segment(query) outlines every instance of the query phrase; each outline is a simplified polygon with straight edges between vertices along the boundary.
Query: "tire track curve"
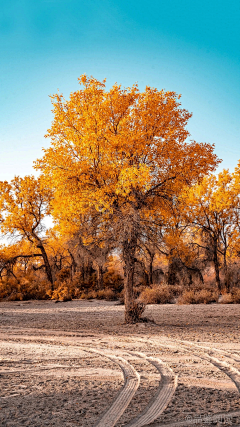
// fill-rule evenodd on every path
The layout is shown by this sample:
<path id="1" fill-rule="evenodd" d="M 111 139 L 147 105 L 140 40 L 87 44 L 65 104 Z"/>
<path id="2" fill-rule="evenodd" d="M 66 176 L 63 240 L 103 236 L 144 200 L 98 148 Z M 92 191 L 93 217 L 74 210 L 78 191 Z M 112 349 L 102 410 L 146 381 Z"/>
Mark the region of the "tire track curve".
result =
<path id="1" fill-rule="evenodd" d="M 208 361 L 221 370 L 233 381 L 239 393 L 240 393 L 240 371 L 236 368 L 226 361 L 226 359 L 235 361 L 237 360 L 232 357 L 232 355 L 225 351 L 220 350 L 211 348 L 205 346 L 201 346 L 191 342 L 188 342 L 180 341 L 181 345 L 181 348 L 183 348 L 190 352 L 189 347 L 187 347 L 187 345 L 199 350 L 205 350 L 209 351 L 212 355 L 210 355 L 204 352 L 200 357 L 198 353 L 191 353 L 196 356 Z M 224 354 L 225 356 L 225 360 L 220 360 L 216 357 L 216 353 L 220 354 Z"/>
<path id="2" fill-rule="evenodd" d="M 162 413 L 166 408 L 171 400 L 174 393 L 177 387 L 177 376 L 173 372 L 164 362 L 157 358 L 149 357 L 142 353 L 136 352 L 128 352 L 131 354 L 143 358 L 156 367 L 159 372 L 161 376 L 157 393 L 155 395 L 151 400 L 145 409 L 135 418 L 128 423 L 125 427 L 142 427 L 151 423 L 157 419 Z"/>
<path id="3" fill-rule="evenodd" d="M 223 355 L 229 359 L 234 361 L 236 362 L 240 362 L 240 355 L 235 353 L 231 353 L 225 350 L 220 349 L 213 347 L 209 347 L 200 345 L 193 342 L 185 341 L 186 340 L 182 341 L 176 340 L 176 342 L 178 342 L 188 345 L 194 346 L 195 348 L 202 349 L 209 351 L 211 353 L 218 353 Z"/>
<path id="4" fill-rule="evenodd" d="M 141 427 L 149 425 L 151 423 L 153 427 L 178 427 L 196 424 L 196 419 L 180 421 L 164 424 L 155 421 L 162 413 L 170 402 L 177 386 L 177 378 L 171 369 L 166 366 L 164 362 L 157 358 L 153 357 L 134 351 L 119 349 L 123 355 L 135 355 L 136 357 L 143 358 L 156 367 L 162 376 L 156 393 L 147 406 L 139 415 L 128 423 L 125 427 Z M 90 353 L 95 353 L 105 357 L 117 364 L 121 368 L 124 378 L 124 385 L 110 407 L 100 418 L 93 427 L 114 427 L 121 416 L 126 410 L 134 396 L 140 384 L 140 375 L 130 363 L 123 357 L 113 354 L 114 349 L 111 353 L 102 349 L 99 350 L 86 346 L 79 345 L 78 348 Z M 230 364 L 231 361 L 240 361 L 238 354 L 232 354 L 220 349 L 206 347 L 192 342 L 177 340 L 172 340 L 166 337 L 158 339 L 151 339 L 146 341 L 138 338 L 135 342 L 152 343 L 156 346 L 155 351 L 159 352 L 159 347 L 177 349 L 207 361 L 225 373 L 235 385 L 240 393 L 240 371 Z M 219 416 L 228 417 L 240 416 L 240 411 L 233 411 L 233 412 L 211 415 L 209 413 L 209 421 L 217 421 Z M 172 388 L 172 394 L 164 382 L 164 376 L 169 376 L 168 381 Z M 223 355 L 225 360 L 219 360 Z M 165 386 L 165 395 L 163 391 Z M 160 341 L 164 338 L 164 342 Z"/>
<path id="5" fill-rule="evenodd" d="M 240 373 L 235 367 L 231 366 L 228 362 L 217 359 L 216 357 L 210 356 L 209 355 L 205 353 L 203 357 L 202 355 L 201 358 L 208 361 L 225 373 L 232 381 L 235 384 L 238 391 L 240 394 Z M 199 357 L 196 353 L 194 354 Z"/>
<path id="6" fill-rule="evenodd" d="M 216 357 L 208 354 L 204 352 L 201 354 L 194 352 L 192 348 L 189 348 L 189 346 L 201 351 L 203 349 L 207 350 L 213 354 L 215 354 L 213 350 L 207 347 L 204 348 L 192 342 L 186 342 L 186 344 L 182 341 L 178 341 L 179 344 L 176 344 L 176 341 L 166 340 L 170 343 L 163 343 L 159 340 L 150 340 L 155 344 L 157 343 L 163 347 L 167 348 L 171 348 L 179 350 L 183 350 L 203 360 L 206 360 L 223 372 L 228 376 L 235 385 L 240 394 L 240 371 L 233 366 L 225 360 L 221 361 Z M 231 357 L 229 354 L 228 358 L 231 359 Z"/>
<path id="7" fill-rule="evenodd" d="M 128 407 L 138 388 L 140 383 L 140 375 L 130 363 L 122 357 L 107 353 L 91 348 L 85 348 L 81 347 L 84 351 L 89 352 L 95 353 L 103 356 L 109 359 L 115 363 L 119 365 L 123 373 L 124 379 L 124 385 L 119 393 L 110 407 L 101 417 L 94 425 L 94 427 L 114 427 L 119 419 Z"/>

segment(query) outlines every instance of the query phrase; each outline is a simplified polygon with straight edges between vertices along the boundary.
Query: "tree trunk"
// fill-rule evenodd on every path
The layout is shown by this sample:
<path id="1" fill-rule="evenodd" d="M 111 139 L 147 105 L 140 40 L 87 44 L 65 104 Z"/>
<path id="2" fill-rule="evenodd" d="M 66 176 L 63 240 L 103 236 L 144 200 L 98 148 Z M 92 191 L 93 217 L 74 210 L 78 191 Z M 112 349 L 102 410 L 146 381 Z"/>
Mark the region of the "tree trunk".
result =
<path id="1" fill-rule="evenodd" d="M 85 266 L 84 261 L 83 259 L 83 264 L 81 266 L 81 270 L 82 282 L 84 285 L 85 281 Z"/>
<path id="2" fill-rule="evenodd" d="M 135 302 L 134 297 L 133 284 L 134 286 L 134 272 L 135 264 L 136 260 L 135 255 L 137 244 L 137 232 L 134 230 L 132 230 L 131 237 L 124 242 L 123 247 L 123 255 L 125 263 L 125 276 L 124 285 L 125 319 L 125 323 L 134 323 L 139 320 L 140 316 L 138 312 L 138 304 Z"/>
<path id="3" fill-rule="evenodd" d="M 153 263 L 154 255 L 152 256 L 150 256 L 149 272 L 149 282 L 150 286 L 153 285 Z"/>
<path id="4" fill-rule="evenodd" d="M 224 253 L 224 284 L 226 288 L 226 290 L 229 294 L 230 290 L 230 280 L 228 276 L 228 270 L 227 266 L 226 253 Z"/>
<path id="5" fill-rule="evenodd" d="M 44 247 L 42 243 L 39 242 L 37 246 L 40 249 L 44 262 L 46 274 L 48 279 L 51 284 L 51 289 L 53 292 L 54 288 L 54 285 L 52 273 L 50 264 L 49 263 L 48 257 Z"/>
<path id="6" fill-rule="evenodd" d="M 103 289 L 103 269 L 102 265 L 98 265 L 98 270 L 97 268 L 98 276 L 97 280 L 98 282 L 98 287 L 99 291 L 101 289 Z"/>
<path id="7" fill-rule="evenodd" d="M 92 284 L 93 279 L 92 274 L 93 276 L 94 270 L 92 264 L 93 264 L 91 259 L 88 256 L 85 266 L 84 276 L 85 282 L 88 285 L 92 285 L 93 283 Z"/>
<path id="8" fill-rule="evenodd" d="M 128 323 L 133 323 L 134 321 L 133 317 L 132 312 L 134 301 L 134 294 L 133 290 L 134 278 L 134 262 L 132 265 L 127 266 L 127 268 L 124 286 L 125 314 L 125 322 Z"/>
<path id="9" fill-rule="evenodd" d="M 216 285 L 219 292 L 221 292 L 221 286 L 219 272 L 219 264 L 217 252 L 217 247 L 218 246 L 214 245 L 213 250 L 213 261 L 215 269 L 215 271 Z"/>
<path id="10" fill-rule="evenodd" d="M 72 263 L 71 264 L 71 278 L 73 279 L 74 274 L 75 275 L 77 267 L 77 264 L 75 258 L 69 249 L 68 250 L 68 251 L 70 255 Z"/>
<path id="11" fill-rule="evenodd" d="M 167 281 L 168 285 L 174 285 L 179 284 L 179 280 L 177 276 L 177 274 L 180 270 L 179 262 L 177 258 L 174 257 L 170 259 L 169 264 L 167 276 Z"/>

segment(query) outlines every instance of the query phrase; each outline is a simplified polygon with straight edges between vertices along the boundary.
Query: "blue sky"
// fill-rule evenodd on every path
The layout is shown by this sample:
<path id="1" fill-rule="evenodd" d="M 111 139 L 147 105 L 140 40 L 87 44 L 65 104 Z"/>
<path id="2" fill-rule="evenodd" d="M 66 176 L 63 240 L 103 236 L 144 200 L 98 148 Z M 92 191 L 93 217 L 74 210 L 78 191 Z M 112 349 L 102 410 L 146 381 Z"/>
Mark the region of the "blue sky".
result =
<path id="1" fill-rule="evenodd" d="M 0 27 L 0 74 L 1 78 L 0 93 L 1 98 L 0 131 L 1 163 L 0 180 L 11 179 L 16 175 L 32 174 L 32 162 L 41 155 L 41 149 L 50 143 L 43 137 L 50 125 L 52 118 L 49 95 L 61 91 L 67 99 L 70 92 L 78 88 L 77 78 L 84 73 L 100 79 L 106 78 L 109 88 L 115 81 L 128 87 L 137 81 L 141 90 L 147 85 L 182 93 L 182 105 L 194 114 L 188 126 L 194 140 L 201 142 L 215 143 L 218 156 L 224 160 L 221 166 L 233 170 L 240 158 L 239 136 L 240 132 L 240 2 L 220 0 L 167 0 L 138 0 L 39 0 L 35 2 L 31 0 L 1 0 Z"/>

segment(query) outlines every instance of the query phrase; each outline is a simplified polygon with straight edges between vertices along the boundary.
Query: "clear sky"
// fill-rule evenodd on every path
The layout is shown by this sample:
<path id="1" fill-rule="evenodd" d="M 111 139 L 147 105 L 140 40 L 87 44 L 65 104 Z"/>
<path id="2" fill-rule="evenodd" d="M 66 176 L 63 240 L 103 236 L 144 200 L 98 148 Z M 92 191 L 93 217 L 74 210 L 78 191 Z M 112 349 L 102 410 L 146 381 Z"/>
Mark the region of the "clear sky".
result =
<path id="1" fill-rule="evenodd" d="M 41 155 L 41 149 L 50 143 L 43 137 L 51 123 L 52 117 L 49 95 L 61 91 L 67 99 L 70 92 L 78 88 L 77 78 L 84 73 L 99 79 L 107 78 L 108 87 L 117 82 L 129 87 L 137 81 L 141 90 L 148 85 L 182 94 L 182 105 L 194 114 L 188 126 L 194 140 L 201 142 L 215 143 L 218 156 L 223 159 L 222 167 L 233 169 L 240 158 L 239 132 L 240 128 L 240 0 L 58 0 L 0 0 L 0 74 L 1 78 L 0 91 L 1 98 L 0 131 L 1 162 L 0 180 L 11 179 L 16 175 L 32 174 L 32 162 Z"/>

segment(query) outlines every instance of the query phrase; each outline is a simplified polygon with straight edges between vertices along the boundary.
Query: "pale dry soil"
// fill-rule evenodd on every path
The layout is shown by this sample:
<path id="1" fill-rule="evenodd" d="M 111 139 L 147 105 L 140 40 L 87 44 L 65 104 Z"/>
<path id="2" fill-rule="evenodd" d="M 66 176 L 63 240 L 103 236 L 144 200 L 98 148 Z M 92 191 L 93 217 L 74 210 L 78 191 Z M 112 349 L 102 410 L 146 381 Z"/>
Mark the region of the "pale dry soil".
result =
<path id="1" fill-rule="evenodd" d="M 178 376 L 178 385 L 174 395 L 166 408 L 150 426 L 160 426 L 177 424 L 187 426 L 190 419 L 194 425 L 215 426 L 229 425 L 240 426 L 240 394 L 232 379 L 222 370 L 215 366 L 203 357 L 205 353 L 211 354 L 209 350 L 196 350 L 193 344 L 215 350 L 214 356 L 222 359 L 224 353 L 216 353 L 217 350 L 223 350 L 236 357 L 228 359 L 231 366 L 240 371 L 240 305 L 148 305 L 145 315 L 156 321 L 134 325 L 124 325 L 124 307 L 115 302 L 74 300 L 70 302 L 38 301 L 14 302 L 0 302 L 0 426 L 6 427 L 15 426 L 57 426 L 78 426 L 87 427 L 94 426 L 115 400 L 124 385 L 124 378 L 120 366 L 106 356 L 114 354 L 121 357 L 132 365 L 141 376 L 139 388 L 127 409 L 115 424 L 118 427 L 127 425 L 130 420 L 142 412 L 157 392 L 161 376 L 156 367 L 143 358 L 138 357 L 137 352 L 160 359 Z M 215 414 L 226 414 L 225 418 L 212 421 L 205 417 Z M 191 342 L 183 347 L 183 341 Z M 95 349 L 101 353 L 91 352 Z"/>

